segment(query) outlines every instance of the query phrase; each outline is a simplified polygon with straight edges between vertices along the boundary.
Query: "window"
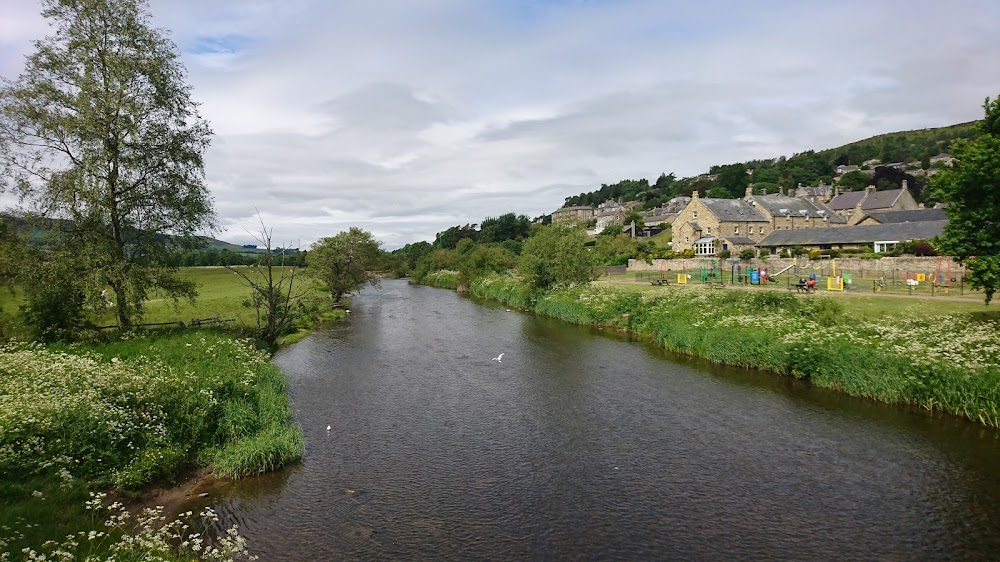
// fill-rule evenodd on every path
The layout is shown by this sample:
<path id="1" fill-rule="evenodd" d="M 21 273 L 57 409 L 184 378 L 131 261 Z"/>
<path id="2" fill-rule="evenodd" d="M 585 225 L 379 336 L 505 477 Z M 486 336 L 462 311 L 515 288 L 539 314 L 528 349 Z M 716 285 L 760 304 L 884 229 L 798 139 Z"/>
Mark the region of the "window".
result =
<path id="1" fill-rule="evenodd" d="M 698 217 L 698 211 L 694 209 L 692 215 L 693 219 L 697 219 Z"/>
<path id="2" fill-rule="evenodd" d="M 735 226 L 734 229 L 734 235 L 739 235 L 739 226 Z"/>
<path id="3" fill-rule="evenodd" d="M 689 243 L 689 237 L 685 237 L 685 243 Z"/>
<path id="4" fill-rule="evenodd" d="M 707 227 L 707 234 L 711 234 L 711 227 Z"/>

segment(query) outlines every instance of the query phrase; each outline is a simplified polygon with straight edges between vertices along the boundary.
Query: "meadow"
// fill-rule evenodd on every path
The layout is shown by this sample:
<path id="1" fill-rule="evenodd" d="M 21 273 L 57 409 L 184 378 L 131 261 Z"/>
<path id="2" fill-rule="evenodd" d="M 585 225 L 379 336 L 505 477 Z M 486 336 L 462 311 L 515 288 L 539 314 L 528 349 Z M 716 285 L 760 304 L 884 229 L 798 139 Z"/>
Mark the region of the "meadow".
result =
<path id="1" fill-rule="evenodd" d="M 181 273 L 199 283 L 200 297 L 194 302 L 153 299 L 149 301 L 143 323 L 174 323 L 121 335 L 115 330 L 85 330 L 80 342 L 45 345 L 14 340 L 0 348 L 0 506 L 0 561 L 18 553 L 25 559 L 83 559 L 95 553 L 125 559 L 228 559 L 245 555 L 245 543 L 236 532 L 208 540 L 202 532 L 190 534 L 212 514 L 190 517 L 164 531 L 162 514 L 139 515 L 133 519 L 116 498 L 137 497 L 151 485 L 167 485 L 200 468 L 219 478 L 237 478 L 269 471 L 299 460 L 303 449 L 302 432 L 292 419 L 284 374 L 269 361 L 270 353 L 248 337 L 256 323 L 256 310 L 246 305 L 250 292 L 225 268 L 189 268 Z M 19 291 L 6 292 L 0 302 L 6 335 L 24 333 L 18 324 Z M 322 298 L 313 284 L 297 337 L 321 317 L 343 316 L 341 310 L 320 314 Z M 97 327 L 115 322 L 110 312 L 94 311 L 88 320 Z M 192 328 L 192 319 L 228 319 L 209 328 Z M 102 501 L 109 490 L 115 497 Z"/>
<path id="2" fill-rule="evenodd" d="M 668 349 L 705 358 L 723 364 L 759 369 L 808 380 L 815 385 L 893 404 L 907 404 L 966 417 L 992 427 L 1000 427 L 1000 312 L 970 300 L 919 299 L 894 296 L 798 295 L 784 290 L 727 288 L 719 290 L 702 286 L 656 286 L 602 282 L 539 293 L 512 276 L 490 276 L 472 282 L 471 294 L 574 323 L 607 326 L 639 334 Z"/>

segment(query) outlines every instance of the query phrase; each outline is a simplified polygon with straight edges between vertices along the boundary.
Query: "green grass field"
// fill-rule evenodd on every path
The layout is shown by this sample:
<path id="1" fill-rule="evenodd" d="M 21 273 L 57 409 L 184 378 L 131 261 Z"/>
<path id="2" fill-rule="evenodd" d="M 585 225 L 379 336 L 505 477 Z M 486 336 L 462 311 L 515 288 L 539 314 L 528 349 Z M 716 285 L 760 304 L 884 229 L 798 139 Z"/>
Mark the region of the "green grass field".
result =
<path id="1" fill-rule="evenodd" d="M 180 269 L 180 276 L 198 283 L 198 295 L 194 302 L 183 300 L 175 302 L 171 299 L 156 295 L 147 301 L 142 322 L 151 324 L 182 322 L 186 325 L 191 325 L 193 320 L 216 318 L 231 320 L 219 326 L 241 332 L 256 326 L 256 310 L 249 305 L 250 289 L 244 285 L 238 275 L 223 267 L 193 267 Z M 311 325 L 319 321 L 334 320 L 343 317 L 343 311 L 326 306 L 329 300 L 312 279 L 299 274 L 295 280 L 306 292 L 306 307 L 310 314 L 299 326 L 301 335 Z M 18 310 L 23 301 L 23 292 L 19 287 L 0 292 L 0 313 L 3 319 L 3 329 L 5 334 L 27 339 L 27 332 L 20 324 Z M 116 325 L 117 320 L 112 309 L 100 311 L 89 311 L 87 320 L 98 326 Z M 296 333 L 285 338 L 284 344 L 295 340 Z"/>

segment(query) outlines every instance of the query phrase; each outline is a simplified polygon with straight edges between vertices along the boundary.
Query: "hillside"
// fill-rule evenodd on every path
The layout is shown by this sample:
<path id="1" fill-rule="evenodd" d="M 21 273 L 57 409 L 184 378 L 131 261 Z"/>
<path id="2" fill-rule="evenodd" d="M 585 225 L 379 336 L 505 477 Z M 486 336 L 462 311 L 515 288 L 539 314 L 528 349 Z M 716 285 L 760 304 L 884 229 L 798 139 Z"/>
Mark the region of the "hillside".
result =
<path id="1" fill-rule="evenodd" d="M 45 229 L 37 224 L 32 224 L 22 218 L 9 215 L 0 215 L 0 221 L 4 222 L 7 226 L 21 235 L 27 237 L 32 244 L 45 244 L 46 238 L 46 232 L 55 231 L 67 231 L 69 222 L 63 219 L 48 219 Z M 199 250 L 220 252 L 227 251 L 235 254 L 252 255 L 261 254 L 264 250 L 253 247 L 246 247 L 207 236 L 197 236 L 197 240 L 201 242 Z"/>
<path id="2" fill-rule="evenodd" d="M 772 192 L 795 189 L 798 185 L 815 186 L 821 183 L 839 185 L 844 189 L 856 189 L 872 183 L 881 189 L 897 187 L 905 180 L 917 201 L 925 202 L 930 199 L 926 189 L 927 179 L 937 165 L 929 163 L 932 157 L 948 151 L 955 140 L 975 137 L 975 121 L 945 127 L 888 133 L 857 141 L 841 146 L 817 151 L 811 150 L 790 156 L 712 166 L 705 174 L 679 179 L 672 174 L 663 174 L 654 181 L 643 179 L 626 179 L 614 184 L 604 184 L 598 190 L 565 198 L 565 206 L 582 205 L 597 205 L 609 199 L 638 200 L 643 202 L 642 209 L 652 209 L 677 196 L 688 195 L 695 190 L 712 197 L 729 198 L 742 197 L 751 181 L 757 189 Z M 892 163 L 919 163 L 916 169 L 905 170 L 884 165 Z M 862 169 L 839 176 L 837 166 L 857 166 Z M 866 166 L 862 164 L 873 159 L 879 160 L 882 165 Z"/>

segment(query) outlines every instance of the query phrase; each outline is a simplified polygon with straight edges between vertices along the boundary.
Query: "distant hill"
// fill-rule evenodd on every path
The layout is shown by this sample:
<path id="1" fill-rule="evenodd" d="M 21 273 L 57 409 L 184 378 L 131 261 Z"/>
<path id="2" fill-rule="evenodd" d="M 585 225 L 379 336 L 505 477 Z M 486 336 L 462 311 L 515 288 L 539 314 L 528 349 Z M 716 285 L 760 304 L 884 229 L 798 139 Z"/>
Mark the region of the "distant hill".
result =
<path id="1" fill-rule="evenodd" d="M 879 160 L 881 164 L 919 162 L 926 165 L 931 157 L 948 152 L 954 140 L 975 138 L 975 121 L 945 127 L 914 130 L 883 134 L 830 149 L 810 150 L 787 157 L 783 156 L 746 162 L 712 166 L 706 173 L 678 180 L 673 174 L 663 174 L 654 181 L 645 179 L 625 179 L 614 184 L 603 184 L 599 189 L 566 198 L 563 206 L 586 205 L 595 206 L 610 199 L 642 201 L 642 209 L 653 209 L 677 196 L 688 195 L 695 190 L 710 197 L 733 198 L 743 196 L 748 185 L 752 182 L 756 189 L 771 192 L 795 189 L 798 185 L 813 186 L 822 183 L 833 184 L 837 178 L 837 166 L 861 166 L 872 159 Z M 904 179 L 919 202 L 928 202 L 927 177 L 887 167 L 873 168 L 869 166 L 864 177 L 854 176 L 852 185 L 869 181 L 881 188 L 898 187 Z"/>
<path id="2" fill-rule="evenodd" d="M 219 252 L 225 250 L 234 254 L 251 255 L 261 254 L 265 251 L 255 246 L 249 247 L 231 243 L 207 236 L 197 236 L 196 239 L 202 243 L 199 249 L 205 251 L 214 251 Z M 46 229 L 30 224 L 24 219 L 8 215 L 0 215 L 0 219 L 20 233 L 27 236 L 32 244 L 44 244 Z M 69 221 L 62 219 L 49 219 L 48 224 L 55 226 L 55 230 L 68 228 Z"/>

